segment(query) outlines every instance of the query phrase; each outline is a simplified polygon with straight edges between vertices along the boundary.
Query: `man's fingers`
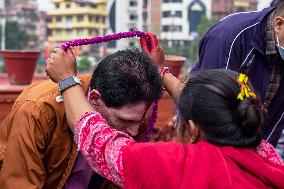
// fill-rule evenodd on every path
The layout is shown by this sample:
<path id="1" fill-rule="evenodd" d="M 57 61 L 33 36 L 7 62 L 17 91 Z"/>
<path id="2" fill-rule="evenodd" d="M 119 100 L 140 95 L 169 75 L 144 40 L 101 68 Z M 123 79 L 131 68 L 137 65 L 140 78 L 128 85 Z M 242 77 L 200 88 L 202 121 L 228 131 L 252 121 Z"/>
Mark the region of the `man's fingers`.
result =
<path id="1" fill-rule="evenodd" d="M 63 49 L 58 47 L 56 47 L 52 50 L 56 53 L 61 52 L 63 52 Z"/>
<path id="2" fill-rule="evenodd" d="M 77 59 L 76 58 L 74 54 L 72 49 L 70 48 L 68 48 L 66 52 L 68 53 L 66 54 L 68 54 L 75 59 L 73 60 Z"/>

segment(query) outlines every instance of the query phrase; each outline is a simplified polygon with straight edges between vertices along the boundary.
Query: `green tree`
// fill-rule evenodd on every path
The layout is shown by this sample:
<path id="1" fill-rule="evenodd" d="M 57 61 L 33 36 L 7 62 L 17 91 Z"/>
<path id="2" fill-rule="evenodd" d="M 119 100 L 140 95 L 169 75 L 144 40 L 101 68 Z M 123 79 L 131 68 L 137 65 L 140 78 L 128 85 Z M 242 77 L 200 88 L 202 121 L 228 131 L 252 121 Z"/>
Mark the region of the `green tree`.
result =
<path id="1" fill-rule="evenodd" d="M 161 41 L 161 46 L 166 50 L 164 51 L 168 54 L 171 54 L 178 55 L 186 57 L 189 61 L 189 64 L 192 64 L 197 60 L 198 56 L 198 52 L 199 42 L 203 36 L 208 30 L 211 27 L 216 23 L 217 23 L 217 20 L 211 19 L 209 19 L 205 17 L 203 17 L 200 23 L 197 28 L 198 37 L 195 40 L 191 41 L 190 42 L 183 45 L 178 46 L 174 46 L 173 48 L 168 47 L 166 41 Z"/>
<path id="2" fill-rule="evenodd" d="M 32 38 L 26 31 L 22 29 L 18 23 L 19 22 L 13 21 L 8 21 L 6 22 L 5 35 L 5 41 L 6 49 L 24 49 L 27 47 L 29 40 L 33 39 Z"/>
<path id="3" fill-rule="evenodd" d="M 218 22 L 216 19 L 208 19 L 207 17 L 203 17 L 199 25 L 198 26 L 197 31 L 198 29 L 198 33 L 201 39 L 202 36 L 203 38 L 203 36 L 212 26 Z"/>
<path id="4" fill-rule="evenodd" d="M 79 60 L 78 65 L 79 66 L 77 66 L 79 71 L 84 71 L 90 68 L 90 67 L 92 63 L 88 58 L 89 57 L 83 57 Z"/>

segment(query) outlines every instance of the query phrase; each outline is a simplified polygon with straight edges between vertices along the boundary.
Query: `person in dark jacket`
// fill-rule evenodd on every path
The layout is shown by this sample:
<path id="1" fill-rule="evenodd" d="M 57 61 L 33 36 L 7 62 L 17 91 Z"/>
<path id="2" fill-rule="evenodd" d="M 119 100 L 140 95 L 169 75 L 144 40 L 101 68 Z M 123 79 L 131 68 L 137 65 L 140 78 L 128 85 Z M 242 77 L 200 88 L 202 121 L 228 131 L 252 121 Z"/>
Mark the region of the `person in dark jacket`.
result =
<path id="1" fill-rule="evenodd" d="M 276 149 L 281 157 L 282 157 L 283 160 L 284 158 L 284 130 L 283 130 L 280 138 L 278 142 L 277 149 Z M 270 7 L 276 7 L 278 3 L 282 1 L 283 0 L 274 0 L 270 3 Z"/>
<path id="2" fill-rule="evenodd" d="M 283 79 L 284 71 L 284 1 L 279 1 L 276 8 L 266 8 L 259 12 L 247 12 L 237 13 L 227 16 L 211 28 L 204 36 L 200 42 L 199 53 L 199 59 L 189 73 L 195 75 L 197 71 L 211 69 L 221 69 L 223 68 L 245 73 L 249 76 L 256 92 L 261 99 L 263 106 L 263 110 L 268 113 L 262 126 L 263 138 L 274 146 L 276 146 L 284 126 L 284 97 L 283 99 L 284 87 Z"/>

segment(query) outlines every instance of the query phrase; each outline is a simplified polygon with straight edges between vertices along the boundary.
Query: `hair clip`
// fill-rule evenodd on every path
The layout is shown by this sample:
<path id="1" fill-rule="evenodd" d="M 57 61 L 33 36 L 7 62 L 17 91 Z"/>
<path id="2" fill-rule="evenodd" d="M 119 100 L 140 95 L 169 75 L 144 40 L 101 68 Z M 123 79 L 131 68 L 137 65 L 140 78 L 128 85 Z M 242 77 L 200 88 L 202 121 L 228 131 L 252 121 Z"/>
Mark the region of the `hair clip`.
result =
<path id="1" fill-rule="evenodd" d="M 257 96 L 255 94 L 247 84 L 248 80 L 248 76 L 246 74 L 242 73 L 240 73 L 237 79 L 237 80 L 240 85 L 240 92 L 237 97 L 237 99 L 242 101 L 244 98 L 249 97 L 253 97 Z"/>

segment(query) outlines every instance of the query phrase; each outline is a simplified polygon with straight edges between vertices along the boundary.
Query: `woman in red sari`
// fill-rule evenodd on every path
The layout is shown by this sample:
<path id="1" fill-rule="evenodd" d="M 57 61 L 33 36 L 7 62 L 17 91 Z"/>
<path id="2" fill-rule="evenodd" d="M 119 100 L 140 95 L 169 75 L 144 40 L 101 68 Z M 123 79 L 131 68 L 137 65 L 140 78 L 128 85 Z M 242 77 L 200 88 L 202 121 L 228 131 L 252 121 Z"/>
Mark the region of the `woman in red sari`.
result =
<path id="1" fill-rule="evenodd" d="M 177 83 L 170 84 L 166 81 L 173 76 L 167 72 L 163 77 L 165 86 L 178 102 L 180 117 L 179 125 L 181 136 L 189 143 L 173 142 L 143 143 L 136 143 L 128 134 L 110 128 L 105 120 L 98 112 L 94 112 L 91 106 L 86 100 L 80 85 L 75 85 L 63 92 L 64 104 L 68 121 L 74 132 L 74 139 L 80 149 L 93 170 L 122 187 L 127 188 L 156 188 L 167 189 L 176 188 L 254 188 L 284 188 L 284 165 L 272 146 L 261 140 L 260 126 L 262 121 L 262 116 L 258 101 L 253 92 L 246 83 L 245 75 L 238 76 L 235 72 L 224 70 L 212 70 L 203 72 L 191 78 L 182 91 L 180 96 L 178 91 L 171 91 Z M 62 63 L 69 54 L 57 49 L 51 61 L 47 63 L 47 72 L 51 79 L 56 82 L 76 73 L 74 69 L 75 61 Z"/>

